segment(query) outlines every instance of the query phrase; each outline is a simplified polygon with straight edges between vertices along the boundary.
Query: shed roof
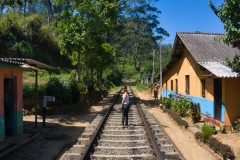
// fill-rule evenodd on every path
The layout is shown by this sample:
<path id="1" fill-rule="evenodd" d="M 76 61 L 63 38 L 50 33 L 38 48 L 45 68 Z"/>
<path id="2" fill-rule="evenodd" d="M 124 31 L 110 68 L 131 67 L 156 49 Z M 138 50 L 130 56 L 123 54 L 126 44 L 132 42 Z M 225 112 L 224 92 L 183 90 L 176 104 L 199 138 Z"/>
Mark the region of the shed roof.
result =
<path id="1" fill-rule="evenodd" d="M 205 68 L 218 77 L 225 77 L 223 78 L 230 77 L 238 77 L 240 76 L 239 73 L 235 72 L 231 69 L 230 68 L 225 66 L 218 62 L 198 62 L 198 64 L 199 64 L 203 67 Z"/>
<path id="2" fill-rule="evenodd" d="M 189 52 L 192 56 L 196 62 L 211 72 L 218 77 L 237 77 L 238 75 L 236 72 L 232 71 L 232 69 L 228 67 L 226 61 L 226 57 L 233 59 L 233 58 L 236 54 L 240 55 L 240 50 L 224 43 L 221 40 L 221 36 L 222 38 L 223 34 L 207 33 L 202 33 L 182 32 L 177 32 L 176 35 L 174 44 L 171 56 L 171 60 L 163 70 L 163 74 L 165 74 L 172 66 L 175 62 L 177 60 L 180 58 L 184 48 L 185 46 Z"/>
<path id="3" fill-rule="evenodd" d="M 41 69 L 54 69 L 54 67 L 50 66 L 45 64 L 31 59 L 17 58 L 0 58 L 0 62 L 6 63 L 14 65 L 22 66 L 23 65 L 29 65 L 30 68 Z"/>

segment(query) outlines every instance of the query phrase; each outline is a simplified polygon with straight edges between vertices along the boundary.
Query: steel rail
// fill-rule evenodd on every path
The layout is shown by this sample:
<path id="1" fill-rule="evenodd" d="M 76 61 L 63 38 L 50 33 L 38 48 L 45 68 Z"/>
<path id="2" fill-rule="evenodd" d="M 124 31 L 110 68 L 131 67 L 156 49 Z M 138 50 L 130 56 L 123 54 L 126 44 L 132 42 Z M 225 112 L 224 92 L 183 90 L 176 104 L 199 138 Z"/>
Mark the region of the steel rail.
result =
<path id="1" fill-rule="evenodd" d="M 154 151 L 154 153 L 156 157 L 157 160 L 165 160 L 164 156 L 160 149 L 160 148 L 157 143 L 155 138 L 150 127 L 148 126 L 150 126 L 144 115 L 143 111 L 141 110 L 139 102 L 139 98 L 137 98 L 133 91 L 131 87 L 130 88 L 130 89 L 132 93 L 134 99 L 137 103 L 136 102 L 137 109 L 143 122 L 145 128 L 147 132 L 148 138 L 149 136 L 149 141 Z"/>
<path id="2" fill-rule="evenodd" d="M 163 129 L 162 131 L 171 143 L 174 147 L 174 149 L 178 152 L 180 159 L 181 160 L 185 160 L 185 159 L 182 153 L 177 147 L 173 141 L 167 134 L 165 130 Z"/>
<path id="3" fill-rule="evenodd" d="M 167 134 L 165 130 L 163 129 L 162 131 L 171 143 L 174 147 L 174 148 L 179 154 L 181 160 L 185 160 L 185 159 L 182 153 L 177 147 L 173 141 Z M 139 96 L 138 99 L 140 100 Z M 136 95 L 135 97 L 137 97 Z M 134 93 L 134 92 L 133 91 L 133 93 Z"/>
<path id="4" fill-rule="evenodd" d="M 85 151 L 81 154 L 81 158 L 79 159 L 83 160 L 90 159 L 90 154 L 93 153 L 94 149 L 94 145 L 97 141 L 98 136 L 103 128 L 103 126 L 109 115 L 109 114 L 117 100 L 120 94 L 121 90 L 119 91 L 118 92 L 118 93 L 110 107 L 107 112 L 103 118 L 102 122 L 100 124 L 94 132 L 93 136 L 90 141 L 86 147 Z"/>

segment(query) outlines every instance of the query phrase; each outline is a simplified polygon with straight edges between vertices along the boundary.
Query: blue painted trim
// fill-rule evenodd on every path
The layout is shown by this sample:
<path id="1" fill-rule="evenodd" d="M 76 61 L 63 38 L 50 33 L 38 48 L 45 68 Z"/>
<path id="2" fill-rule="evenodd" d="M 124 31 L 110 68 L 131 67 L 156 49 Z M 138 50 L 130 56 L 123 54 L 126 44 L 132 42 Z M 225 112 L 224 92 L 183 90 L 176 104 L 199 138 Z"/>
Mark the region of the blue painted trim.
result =
<path id="1" fill-rule="evenodd" d="M 221 121 L 224 122 L 225 118 L 225 102 L 222 102 L 221 109 Z"/>
<path id="2" fill-rule="evenodd" d="M 169 97 L 169 95 L 172 94 L 176 94 L 176 92 L 174 91 L 162 89 L 164 90 L 162 92 L 164 93 L 162 93 L 164 97 L 170 98 Z"/>
<path id="3" fill-rule="evenodd" d="M 18 111 L 20 112 L 14 112 L 14 118 L 13 131 L 13 135 L 17 135 L 21 133 L 23 133 L 23 111 Z"/>
<path id="4" fill-rule="evenodd" d="M 201 113 L 209 116 L 213 118 L 214 116 L 214 102 L 215 101 L 211 100 L 205 98 L 199 97 L 183 94 L 181 94 L 189 98 L 191 98 L 193 103 L 199 103 L 200 105 L 200 107 Z M 222 110 L 221 115 L 221 120 L 223 123 L 225 119 L 224 115 L 225 109 L 225 103 L 223 102 L 222 101 L 221 112 Z M 176 94 L 176 92 L 169 90 L 163 89 L 163 96 L 168 98 L 170 93 L 175 94 Z"/>
<path id="5" fill-rule="evenodd" d="M 4 121 L 4 116 L 0 116 L 0 142 L 3 142 L 5 139 L 5 121 L 4 123 L 5 119 Z"/>

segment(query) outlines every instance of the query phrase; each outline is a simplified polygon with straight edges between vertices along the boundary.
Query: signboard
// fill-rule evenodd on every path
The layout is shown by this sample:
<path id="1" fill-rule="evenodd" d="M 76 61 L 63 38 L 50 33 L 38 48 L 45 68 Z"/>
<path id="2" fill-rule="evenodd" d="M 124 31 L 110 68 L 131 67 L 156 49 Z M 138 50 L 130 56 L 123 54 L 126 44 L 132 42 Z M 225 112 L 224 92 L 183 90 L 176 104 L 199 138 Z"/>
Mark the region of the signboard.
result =
<path id="1" fill-rule="evenodd" d="M 55 97 L 51 96 L 44 96 L 43 101 L 43 126 L 45 126 L 46 110 L 47 101 L 55 101 Z"/>
<path id="2" fill-rule="evenodd" d="M 47 101 L 55 101 L 55 97 L 51 96 L 44 96 L 43 103 L 43 107 L 46 108 Z"/>

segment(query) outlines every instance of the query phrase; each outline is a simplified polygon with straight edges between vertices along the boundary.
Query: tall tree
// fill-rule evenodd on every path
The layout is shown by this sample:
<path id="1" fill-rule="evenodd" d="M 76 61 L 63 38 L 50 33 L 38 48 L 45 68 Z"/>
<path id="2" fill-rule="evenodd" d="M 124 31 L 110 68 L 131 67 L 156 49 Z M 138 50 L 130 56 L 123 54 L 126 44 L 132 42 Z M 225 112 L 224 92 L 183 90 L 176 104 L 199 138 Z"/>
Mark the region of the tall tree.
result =
<path id="1" fill-rule="evenodd" d="M 213 4 L 211 0 L 208 1 L 209 5 L 213 11 L 220 19 L 224 24 L 225 33 L 224 42 L 228 44 L 233 40 L 240 38 L 240 1 L 238 0 L 224 0 L 224 4 L 218 5 L 217 7 Z"/>
<path id="2" fill-rule="evenodd" d="M 120 4 L 117 0 L 81 0 L 83 1 L 74 0 L 70 2 L 66 0 L 67 1 L 56 0 L 55 3 L 59 6 L 64 6 L 61 14 L 59 18 L 60 20 L 56 22 L 57 27 L 56 30 L 59 35 L 61 41 L 60 45 L 61 53 L 69 56 L 71 59 L 74 65 L 77 65 L 77 80 L 80 81 L 81 61 L 81 52 L 85 57 L 86 74 L 88 72 L 89 58 L 89 54 L 94 52 L 91 51 L 92 45 L 97 44 L 93 42 L 98 40 L 98 38 L 103 36 L 103 34 L 109 31 L 116 26 L 117 22 L 117 16 Z M 87 79 L 88 82 L 88 76 Z"/>
<path id="3" fill-rule="evenodd" d="M 50 0 L 46 0 L 46 4 L 48 12 L 48 23 L 50 23 L 52 21 L 53 17 L 53 15 L 52 4 Z"/>
<path id="4" fill-rule="evenodd" d="M 121 53 L 120 57 L 118 61 L 123 62 L 122 67 L 124 70 L 124 66 L 129 60 L 133 60 L 133 63 L 137 72 L 141 72 L 141 66 L 143 61 L 146 60 L 149 55 L 157 46 L 157 41 L 164 36 L 170 36 L 163 28 L 159 27 L 160 22 L 158 21 L 158 17 L 161 12 L 157 8 L 153 6 L 156 1 L 154 0 L 127 0 L 124 6 L 123 11 L 119 19 L 120 26 L 115 30 L 114 37 L 112 37 L 112 42 L 114 42 L 114 45 L 118 52 L 117 54 Z"/>

